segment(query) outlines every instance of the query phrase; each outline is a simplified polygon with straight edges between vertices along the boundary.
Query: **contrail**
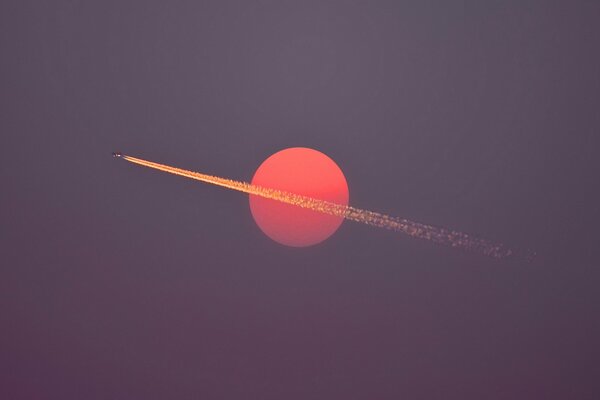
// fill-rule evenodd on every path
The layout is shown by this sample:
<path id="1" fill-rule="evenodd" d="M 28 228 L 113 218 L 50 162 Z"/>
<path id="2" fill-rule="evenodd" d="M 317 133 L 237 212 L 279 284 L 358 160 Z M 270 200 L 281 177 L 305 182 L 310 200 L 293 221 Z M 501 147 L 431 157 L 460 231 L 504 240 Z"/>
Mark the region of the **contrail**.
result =
<path id="1" fill-rule="evenodd" d="M 401 232 L 415 238 L 428 240 L 432 242 L 481 254 L 498 259 L 506 258 L 515 255 L 515 251 L 502 244 L 475 237 L 465 233 L 415 222 L 406 219 L 390 216 L 380 213 L 343 205 L 275 189 L 262 187 L 248 183 L 195 172 L 149 161 L 118 153 L 113 153 L 114 156 L 136 164 L 223 187 L 312 210 L 373 226 Z"/>

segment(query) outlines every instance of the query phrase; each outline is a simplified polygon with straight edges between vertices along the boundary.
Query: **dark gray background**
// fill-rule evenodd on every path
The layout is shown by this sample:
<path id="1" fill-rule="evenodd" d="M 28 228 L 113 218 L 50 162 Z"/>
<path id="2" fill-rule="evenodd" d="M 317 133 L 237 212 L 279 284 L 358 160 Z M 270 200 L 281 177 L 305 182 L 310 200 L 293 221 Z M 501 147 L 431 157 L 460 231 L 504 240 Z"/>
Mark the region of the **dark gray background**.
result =
<path id="1" fill-rule="evenodd" d="M 344 2 L 310 1 L 3 1 L 0 9 L 1 79 L 0 399 L 588 399 L 597 398 L 599 369 L 598 138 L 600 123 L 600 7 L 595 1 Z M 346 173 L 353 205 L 466 231 L 540 253 L 532 263 L 492 260 L 348 222 L 329 240 L 313 248 L 291 249 L 268 240 L 253 223 L 245 195 L 135 166 L 109 157 L 114 150 L 167 164 L 247 181 L 261 162 L 273 152 L 289 146 L 311 146 L 331 156 Z"/>

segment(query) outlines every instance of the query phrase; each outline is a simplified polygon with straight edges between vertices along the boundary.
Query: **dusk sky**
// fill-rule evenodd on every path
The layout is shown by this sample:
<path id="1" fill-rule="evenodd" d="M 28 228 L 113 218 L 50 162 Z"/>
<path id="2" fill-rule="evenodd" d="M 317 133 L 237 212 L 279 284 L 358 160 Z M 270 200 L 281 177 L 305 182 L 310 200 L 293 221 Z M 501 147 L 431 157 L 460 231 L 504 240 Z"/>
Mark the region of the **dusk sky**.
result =
<path id="1" fill-rule="evenodd" d="M 600 392 L 600 161 L 600 3 L 592 1 L 101 1 L 56 1 L 2 1 L 0 16 L 0 399 L 288 399 L 597 399 Z M 498 260 L 347 221 L 326 241 L 307 248 L 286 247 L 268 238 L 253 221 L 247 195 L 134 165 L 111 157 L 114 151 L 178 167 L 248 182 L 260 164 L 275 151 L 296 146 L 315 148 L 335 160 L 348 180 L 350 205 L 462 231 L 518 248 L 536 250 L 537 258 Z"/>

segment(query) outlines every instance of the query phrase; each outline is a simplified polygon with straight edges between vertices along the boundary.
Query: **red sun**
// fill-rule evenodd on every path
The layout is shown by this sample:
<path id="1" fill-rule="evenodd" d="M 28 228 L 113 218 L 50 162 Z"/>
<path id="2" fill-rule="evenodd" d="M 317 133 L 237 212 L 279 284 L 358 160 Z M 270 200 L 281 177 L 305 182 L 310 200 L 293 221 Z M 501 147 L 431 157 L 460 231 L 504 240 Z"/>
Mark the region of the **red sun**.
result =
<path id="1" fill-rule="evenodd" d="M 285 191 L 345 205 L 348 204 L 349 194 L 347 182 L 342 171 L 333 160 L 321 152 L 308 148 L 295 147 L 282 150 L 272 155 L 262 163 L 256 172 L 252 180 L 252 184 Z M 250 207 L 254 220 L 263 232 L 272 239 L 282 244 L 297 247 L 310 246 L 321 242 L 333 234 L 343 222 L 343 218 L 329 215 L 253 195 L 249 196 Z"/>

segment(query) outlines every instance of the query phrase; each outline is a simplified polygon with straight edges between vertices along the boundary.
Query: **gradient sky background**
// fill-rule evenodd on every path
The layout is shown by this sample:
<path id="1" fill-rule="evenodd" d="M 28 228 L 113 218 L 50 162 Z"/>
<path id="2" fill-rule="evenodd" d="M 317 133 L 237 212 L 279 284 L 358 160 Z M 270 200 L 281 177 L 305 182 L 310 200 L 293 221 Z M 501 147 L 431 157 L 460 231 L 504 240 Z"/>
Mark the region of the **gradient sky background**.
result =
<path id="1" fill-rule="evenodd" d="M 1 78 L 0 195 L 0 399 L 593 399 L 600 393 L 599 238 L 600 7 L 595 1 L 342 2 L 322 1 L 4 1 L 0 7 Z M 351 204 L 432 224 L 446 226 L 539 252 L 535 262 L 498 261 L 437 246 L 390 232 L 346 222 L 330 240 L 308 249 L 289 249 L 271 241 L 254 225 L 245 195 L 127 164 L 109 156 L 114 150 L 167 164 L 246 181 L 272 152 L 293 146 L 310 146 L 326 153 L 341 166 L 349 182 Z"/>

